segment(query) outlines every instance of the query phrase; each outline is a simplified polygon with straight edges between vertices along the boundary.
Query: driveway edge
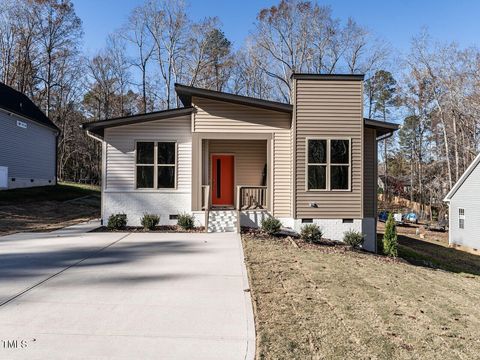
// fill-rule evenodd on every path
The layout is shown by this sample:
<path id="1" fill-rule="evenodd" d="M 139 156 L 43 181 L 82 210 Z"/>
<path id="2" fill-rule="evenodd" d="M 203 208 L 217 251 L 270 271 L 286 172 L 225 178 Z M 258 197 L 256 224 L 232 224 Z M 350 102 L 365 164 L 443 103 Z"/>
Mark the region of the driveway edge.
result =
<path id="1" fill-rule="evenodd" d="M 247 345 L 244 360 L 254 360 L 256 351 L 256 341 L 255 324 L 253 307 L 251 294 L 247 271 L 246 266 L 244 253 L 241 235 L 237 233 L 237 239 L 240 252 L 240 258 L 242 266 L 242 275 L 244 292 L 245 308 L 246 312 L 247 328 Z"/>

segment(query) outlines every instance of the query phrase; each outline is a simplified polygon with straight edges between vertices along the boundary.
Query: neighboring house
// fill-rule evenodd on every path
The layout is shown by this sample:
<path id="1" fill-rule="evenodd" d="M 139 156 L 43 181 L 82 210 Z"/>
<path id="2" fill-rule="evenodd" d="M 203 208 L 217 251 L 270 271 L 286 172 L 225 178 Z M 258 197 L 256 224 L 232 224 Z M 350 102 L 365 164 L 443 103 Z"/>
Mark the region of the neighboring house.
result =
<path id="1" fill-rule="evenodd" d="M 480 153 L 443 200 L 449 204 L 449 245 L 472 253 L 480 254 L 480 160 Z"/>
<path id="2" fill-rule="evenodd" d="M 7 189 L 51 185 L 56 184 L 57 137 L 60 131 L 37 106 L 25 95 L 0 82 L 0 189 Z"/>
<path id="3" fill-rule="evenodd" d="M 385 183 L 388 188 L 389 195 L 405 197 L 409 196 L 411 190 L 410 183 L 410 179 L 407 177 L 396 177 L 389 175 L 385 175 L 380 172 L 378 179 L 378 186 L 384 194 L 385 190 Z"/>
<path id="4" fill-rule="evenodd" d="M 398 125 L 363 119 L 363 75 L 323 75 L 293 74 L 293 105 L 185 86 L 176 84 L 175 91 L 185 107 L 146 114 L 83 124 L 83 129 L 103 143 L 102 218 L 104 222 L 114 213 L 127 213 L 129 225 L 138 225 L 144 213 L 160 214 L 161 224 L 175 224 L 177 214 L 184 212 L 192 213 L 200 224 L 206 224 L 209 231 L 223 231 L 236 230 L 238 226 L 258 226 L 265 216 L 275 216 L 286 226 L 298 230 L 306 223 L 317 223 L 322 227 L 326 238 L 341 240 L 345 231 L 353 229 L 366 234 L 365 248 L 375 252 L 376 219 L 377 140 L 392 135 Z"/>

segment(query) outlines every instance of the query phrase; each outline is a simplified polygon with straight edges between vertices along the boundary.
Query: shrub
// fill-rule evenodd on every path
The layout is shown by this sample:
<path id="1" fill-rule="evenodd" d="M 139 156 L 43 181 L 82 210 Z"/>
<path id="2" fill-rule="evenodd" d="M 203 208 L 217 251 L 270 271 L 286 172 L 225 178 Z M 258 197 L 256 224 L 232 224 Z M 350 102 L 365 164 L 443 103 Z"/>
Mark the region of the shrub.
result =
<path id="1" fill-rule="evenodd" d="M 261 225 L 263 231 L 270 235 L 273 235 L 279 231 L 280 231 L 282 225 L 280 221 L 277 219 L 273 217 L 269 217 L 262 220 Z"/>
<path id="2" fill-rule="evenodd" d="M 394 257 L 398 257 L 398 245 L 396 228 L 395 221 L 392 214 L 389 214 L 386 224 L 385 229 L 383 240 L 383 251 L 385 255 Z"/>
<path id="3" fill-rule="evenodd" d="M 113 214 L 109 217 L 108 221 L 107 228 L 111 230 L 116 230 L 123 229 L 126 227 L 127 221 L 127 215 L 123 213 L 119 213 L 117 214 Z"/>
<path id="4" fill-rule="evenodd" d="M 181 227 L 181 228 L 185 230 L 189 230 L 194 228 L 194 220 L 195 220 L 193 216 L 187 213 L 183 213 L 178 215 L 177 225 Z"/>
<path id="5" fill-rule="evenodd" d="M 345 243 L 353 248 L 359 248 L 362 244 L 363 246 L 364 239 L 364 235 L 361 233 L 354 230 L 350 230 L 346 232 L 345 231 L 343 239 L 344 243 Z"/>
<path id="6" fill-rule="evenodd" d="M 301 235 L 301 239 L 307 242 L 316 243 L 320 242 L 321 238 L 322 238 L 323 234 L 318 225 L 314 224 L 307 224 L 302 227 L 300 237 Z"/>
<path id="7" fill-rule="evenodd" d="M 142 218 L 141 219 L 141 224 L 144 228 L 146 230 L 154 230 L 157 225 L 159 224 L 160 218 L 158 215 L 150 214 L 144 214 Z"/>

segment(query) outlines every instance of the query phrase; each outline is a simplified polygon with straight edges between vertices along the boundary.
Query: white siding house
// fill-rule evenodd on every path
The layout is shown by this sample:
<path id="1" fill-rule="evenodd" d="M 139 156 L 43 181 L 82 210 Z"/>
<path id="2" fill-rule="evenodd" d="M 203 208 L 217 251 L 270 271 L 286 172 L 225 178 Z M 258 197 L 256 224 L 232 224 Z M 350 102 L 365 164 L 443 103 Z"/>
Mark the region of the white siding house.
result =
<path id="1" fill-rule="evenodd" d="M 0 189 L 7 189 L 51 185 L 56 184 L 56 141 L 59 130 L 29 98 L 0 82 Z"/>
<path id="2" fill-rule="evenodd" d="M 444 201 L 449 204 L 449 246 L 473 253 L 480 254 L 480 153 L 447 195 Z"/>

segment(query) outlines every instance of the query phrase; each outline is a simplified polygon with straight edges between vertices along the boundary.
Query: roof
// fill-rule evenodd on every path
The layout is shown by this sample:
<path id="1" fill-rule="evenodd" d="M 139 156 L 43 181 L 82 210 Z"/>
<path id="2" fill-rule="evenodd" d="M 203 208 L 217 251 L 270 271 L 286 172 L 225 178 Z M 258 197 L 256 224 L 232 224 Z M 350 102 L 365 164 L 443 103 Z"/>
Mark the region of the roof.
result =
<path id="1" fill-rule="evenodd" d="M 477 155 L 477 156 L 470 165 L 464 173 L 449 192 L 444 199 L 445 202 L 449 202 L 455 194 L 460 188 L 470 175 L 476 168 L 480 163 L 480 154 Z"/>
<path id="2" fill-rule="evenodd" d="M 129 116 L 110 119 L 82 124 L 82 128 L 101 137 L 104 137 L 104 129 L 112 127 L 171 118 L 189 114 L 196 110 L 192 106 L 192 96 L 194 96 L 254 107 L 292 114 L 294 107 L 290 104 L 237 95 L 229 93 L 221 92 L 177 84 L 175 84 L 175 89 L 180 99 L 185 107 Z M 400 127 L 396 124 L 364 118 L 364 126 L 370 128 L 375 128 L 379 137 L 390 135 Z M 322 75 L 300 74 L 293 74 L 296 76 L 316 76 L 314 77 L 326 76 L 330 78 L 340 77 L 343 79 L 354 76 L 357 79 L 363 79 L 363 75 Z"/>
<path id="3" fill-rule="evenodd" d="M 93 122 L 85 123 L 81 125 L 82 129 L 86 130 L 92 133 L 102 137 L 104 136 L 104 129 L 114 127 L 132 124 L 136 123 L 140 123 L 159 120 L 171 118 L 190 114 L 194 111 L 194 107 L 185 107 L 183 108 L 172 109 L 142 114 L 134 115 L 125 117 L 121 117 L 104 120 Z"/>
<path id="4" fill-rule="evenodd" d="M 191 100 L 192 96 L 228 102 L 232 103 L 260 108 L 287 113 L 293 113 L 293 106 L 290 104 L 272 101 L 239 95 L 200 88 L 183 85 L 176 83 L 175 85 L 175 89 L 180 99 L 184 106 L 191 106 Z"/>
<path id="5" fill-rule="evenodd" d="M 387 135 L 391 134 L 395 131 L 399 129 L 399 125 L 394 123 L 375 120 L 367 118 L 364 118 L 364 126 L 368 128 L 372 128 L 376 130 L 377 132 L 377 138 L 386 136 Z"/>
<path id="6" fill-rule="evenodd" d="M 39 124 L 46 126 L 59 132 L 58 128 L 26 95 L 0 82 L 0 108 L 8 112 L 21 116 Z"/>
<path id="7" fill-rule="evenodd" d="M 364 74 L 321 74 L 299 73 L 293 73 L 290 77 L 294 79 L 309 80 L 327 80 L 336 81 L 340 80 L 349 81 L 364 81 Z"/>

